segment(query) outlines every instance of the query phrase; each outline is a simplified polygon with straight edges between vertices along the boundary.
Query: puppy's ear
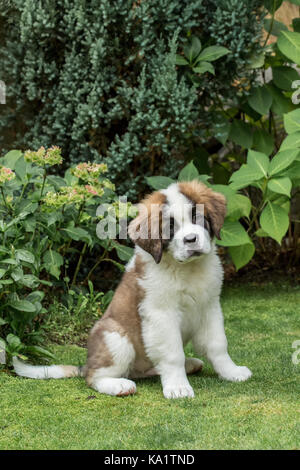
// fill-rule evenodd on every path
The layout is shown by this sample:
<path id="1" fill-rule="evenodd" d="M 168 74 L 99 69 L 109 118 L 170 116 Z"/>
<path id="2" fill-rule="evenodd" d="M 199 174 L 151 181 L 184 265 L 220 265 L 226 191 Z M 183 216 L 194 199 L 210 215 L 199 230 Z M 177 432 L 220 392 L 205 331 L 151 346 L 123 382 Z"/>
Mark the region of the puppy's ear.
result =
<path id="1" fill-rule="evenodd" d="M 220 241 L 220 232 L 223 225 L 226 214 L 226 200 L 224 196 L 220 193 L 212 192 L 209 198 L 207 205 L 207 211 L 208 211 L 207 215 L 211 225 L 214 234 Z"/>
<path id="2" fill-rule="evenodd" d="M 139 207 L 139 214 L 135 219 L 130 222 L 128 230 L 129 236 L 134 243 L 150 254 L 151 254 L 157 264 L 161 261 L 163 249 L 162 232 L 161 228 L 162 218 L 162 214 L 161 207 L 157 204 L 152 204 L 151 206 L 140 204 Z"/>

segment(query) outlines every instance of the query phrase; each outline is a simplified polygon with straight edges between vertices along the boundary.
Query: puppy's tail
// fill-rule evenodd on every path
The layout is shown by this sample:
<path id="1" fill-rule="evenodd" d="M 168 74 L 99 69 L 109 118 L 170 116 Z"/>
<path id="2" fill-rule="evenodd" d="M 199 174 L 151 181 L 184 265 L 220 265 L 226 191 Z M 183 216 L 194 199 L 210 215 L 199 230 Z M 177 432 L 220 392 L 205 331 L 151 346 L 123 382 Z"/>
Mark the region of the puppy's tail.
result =
<path id="1" fill-rule="evenodd" d="M 14 369 L 17 375 L 29 378 L 40 379 L 55 379 L 75 377 L 84 377 L 85 367 L 81 367 L 65 365 L 38 366 L 31 365 L 21 361 L 17 357 L 13 356 L 13 363 Z"/>

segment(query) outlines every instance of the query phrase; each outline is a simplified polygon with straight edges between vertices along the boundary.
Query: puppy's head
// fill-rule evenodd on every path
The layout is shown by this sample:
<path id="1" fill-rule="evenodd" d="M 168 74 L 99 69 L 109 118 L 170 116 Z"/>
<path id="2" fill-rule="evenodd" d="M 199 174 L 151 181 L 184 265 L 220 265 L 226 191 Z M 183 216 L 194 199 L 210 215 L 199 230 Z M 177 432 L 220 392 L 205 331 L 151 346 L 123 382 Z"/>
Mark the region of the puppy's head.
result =
<path id="1" fill-rule="evenodd" d="M 139 215 L 129 224 L 129 237 L 141 248 L 151 254 L 156 263 L 160 262 L 164 251 L 168 252 L 177 262 L 187 262 L 209 253 L 212 247 L 212 240 L 214 236 L 220 239 L 220 231 L 223 224 L 226 212 L 225 198 L 222 194 L 214 192 L 209 188 L 196 180 L 191 182 L 173 183 L 167 189 L 152 193 L 139 203 Z"/>

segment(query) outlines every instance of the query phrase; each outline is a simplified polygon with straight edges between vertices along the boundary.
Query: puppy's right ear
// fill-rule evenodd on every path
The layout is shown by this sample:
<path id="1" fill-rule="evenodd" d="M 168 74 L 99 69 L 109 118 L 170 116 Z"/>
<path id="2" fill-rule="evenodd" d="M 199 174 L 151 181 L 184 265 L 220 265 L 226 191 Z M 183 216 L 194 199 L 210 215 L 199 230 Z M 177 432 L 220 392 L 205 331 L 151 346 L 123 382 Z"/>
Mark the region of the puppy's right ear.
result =
<path id="1" fill-rule="evenodd" d="M 151 255 L 157 264 L 161 261 L 163 246 L 161 230 L 161 211 L 157 204 L 149 210 L 147 206 L 139 203 L 139 213 L 137 217 L 130 222 L 128 229 L 129 236 L 133 242 Z"/>

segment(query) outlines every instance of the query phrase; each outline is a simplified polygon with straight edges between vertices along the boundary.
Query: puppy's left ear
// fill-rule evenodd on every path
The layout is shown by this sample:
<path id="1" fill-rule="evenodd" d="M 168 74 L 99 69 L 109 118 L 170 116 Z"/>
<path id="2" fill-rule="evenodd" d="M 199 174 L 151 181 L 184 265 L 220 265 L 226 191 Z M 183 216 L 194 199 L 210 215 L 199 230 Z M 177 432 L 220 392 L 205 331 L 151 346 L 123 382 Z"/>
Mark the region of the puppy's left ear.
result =
<path id="1" fill-rule="evenodd" d="M 226 214 L 226 200 L 224 196 L 220 193 L 212 192 L 208 204 L 207 203 L 208 209 L 208 217 L 214 234 L 220 241 L 220 232 L 223 225 Z"/>
<path id="2" fill-rule="evenodd" d="M 139 207 L 139 215 L 129 223 L 128 232 L 129 236 L 133 242 L 151 255 L 157 264 L 161 261 L 163 249 L 163 244 L 161 230 L 161 210 L 159 206 L 155 207 L 151 210 L 141 204 Z"/>

